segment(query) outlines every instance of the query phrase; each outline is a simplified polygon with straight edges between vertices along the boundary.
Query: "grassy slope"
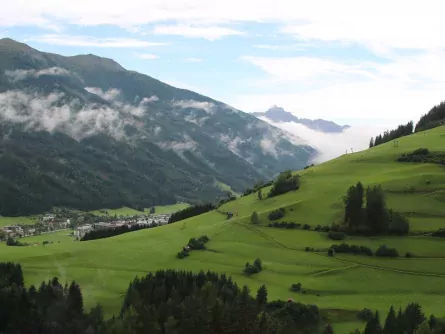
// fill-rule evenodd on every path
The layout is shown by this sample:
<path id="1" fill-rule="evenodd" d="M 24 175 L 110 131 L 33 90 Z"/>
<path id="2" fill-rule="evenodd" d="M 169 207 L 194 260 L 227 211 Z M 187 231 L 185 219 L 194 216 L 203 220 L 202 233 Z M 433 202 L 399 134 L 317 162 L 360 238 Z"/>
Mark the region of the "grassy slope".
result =
<path id="1" fill-rule="evenodd" d="M 104 215 L 104 211 L 108 213 L 111 216 L 115 215 L 120 216 L 134 216 L 141 215 L 149 213 L 150 208 L 145 208 L 144 212 L 138 211 L 134 209 L 126 207 L 124 207 L 117 209 L 108 209 L 96 210 L 89 212 L 99 216 Z M 155 214 L 163 214 L 172 213 L 183 209 L 189 206 L 188 204 L 184 203 L 180 203 L 176 204 L 163 206 L 155 206 Z"/>
<path id="2" fill-rule="evenodd" d="M 237 219 L 225 220 L 225 216 L 213 211 L 180 223 L 126 234 L 117 237 L 87 242 L 63 242 L 45 246 L 27 247 L 2 247 L 3 259 L 22 263 L 28 283 L 37 283 L 56 274 L 63 280 L 75 279 L 82 285 L 88 306 L 100 301 L 108 312 L 117 311 L 129 281 L 135 276 L 161 268 L 178 268 L 194 270 L 209 269 L 227 273 L 240 284 L 248 284 L 252 291 L 263 283 L 268 286 L 269 298 L 292 298 L 307 303 L 313 303 L 330 310 L 334 320 L 341 321 L 338 328 L 345 331 L 357 326 L 355 319 L 337 315 L 337 309 L 356 310 L 367 307 L 385 312 L 392 303 L 398 308 L 412 301 L 420 302 L 428 313 L 433 312 L 437 315 L 444 315 L 445 299 L 436 297 L 445 294 L 445 240 L 422 236 L 415 237 L 351 238 L 348 242 L 367 245 L 375 249 L 384 243 L 426 258 L 401 259 L 383 259 L 349 256 L 326 257 L 323 253 L 305 253 L 302 248 L 309 246 L 322 249 L 332 244 L 323 233 L 297 230 L 286 231 L 260 226 L 253 226 L 248 222 L 251 212 L 257 210 L 265 225 L 267 212 L 280 207 L 288 207 L 286 220 L 294 220 L 314 226 L 318 224 L 326 225 L 341 218 L 341 197 L 350 185 L 360 180 L 366 185 L 381 183 L 387 192 L 390 207 L 411 215 L 414 229 L 418 231 L 429 231 L 445 225 L 445 170 L 439 165 L 398 163 L 394 160 L 399 154 L 423 147 L 440 151 L 445 145 L 445 127 L 399 139 L 399 148 L 395 148 L 389 143 L 367 151 L 343 156 L 337 159 L 301 172 L 302 187 L 299 191 L 258 202 L 256 194 L 226 204 L 221 210 L 238 212 Z M 174 257 L 190 237 L 206 234 L 212 239 L 208 244 L 209 251 L 194 251 L 188 259 L 179 260 Z M 244 264 L 260 256 L 264 264 L 264 271 L 250 278 L 241 274 Z M 308 293 L 300 294 L 289 292 L 289 285 L 300 281 Z M 403 191 L 414 186 L 415 192 Z"/>

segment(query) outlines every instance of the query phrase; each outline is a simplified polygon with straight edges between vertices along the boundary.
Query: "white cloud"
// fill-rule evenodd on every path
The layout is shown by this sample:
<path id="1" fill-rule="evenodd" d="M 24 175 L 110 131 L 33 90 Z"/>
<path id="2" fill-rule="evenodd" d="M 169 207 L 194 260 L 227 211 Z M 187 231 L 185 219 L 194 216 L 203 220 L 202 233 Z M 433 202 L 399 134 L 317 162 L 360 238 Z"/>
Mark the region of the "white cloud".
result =
<path id="1" fill-rule="evenodd" d="M 141 58 L 139 59 L 152 60 L 159 59 L 160 57 L 158 55 L 150 54 L 138 54 L 137 57 Z"/>
<path id="2" fill-rule="evenodd" d="M 209 114 L 213 114 L 215 106 L 214 103 L 210 102 L 204 102 L 192 100 L 181 100 L 179 101 L 175 101 L 171 102 L 172 106 L 181 108 L 185 109 L 187 108 L 196 109 L 200 109 L 205 111 Z"/>
<path id="3" fill-rule="evenodd" d="M 125 126 L 130 125 L 137 126 L 137 122 L 131 115 L 140 115 L 140 108 L 123 104 L 118 108 L 93 104 L 81 105 L 77 99 L 67 101 L 66 96 L 62 93 L 53 93 L 46 95 L 35 93 L 28 93 L 16 90 L 6 91 L 0 94 L 0 119 L 4 122 L 23 124 L 28 131 L 38 131 L 43 130 L 51 132 L 58 131 L 65 133 L 75 139 L 79 140 L 100 133 L 104 133 L 113 137 L 118 140 L 125 139 Z"/>
<path id="4" fill-rule="evenodd" d="M 26 78 L 31 77 L 37 78 L 43 75 L 60 76 L 65 76 L 70 75 L 69 71 L 63 68 L 55 67 L 50 67 L 52 68 L 47 68 L 39 70 L 31 69 L 26 70 L 22 69 L 14 70 L 5 70 L 5 74 L 10 80 L 14 82 L 26 79 Z"/>
<path id="5" fill-rule="evenodd" d="M 334 2 L 325 0 L 303 1 L 276 0 L 272 2 L 268 0 L 229 0 L 223 1 L 191 0 L 186 3 L 179 1 L 149 0 L 128 0 L 124 2 L 111 2 L 107 0 L 79 0 L 74 2 L 43 0 L 37 2 L 13 1 L 4 6 L 0 14 L 0 25 L 6 26 L 27 25 L 49 26 L 63 23 L 87 26 L 92 25 L 115 25 L 127 28 L 162 22 L 177 22 L 184 25 L 197 24 L 211 26 L 233 22 L 270 22 L 287 25 L 282 31 L 305 40 L 339 41 L 372 45 L 388 45 L 392 47 L 421 48 L 445 47 L 445 36 L 439 32 L 445 31 L 445 22 L 441 19 L 444 7 L 442 0 L 431 0 L 422 6 L 416 1 L 395 0 L 391 1 L 378 0 L 366 4 L 352 0 L 339 0 Z M 191 35 L 199 35 L 196 31 Z M 222 35 L 213 33 L 208 35 Z"/>
<path id="6" fill-rule="evenodd" d="M 216 26 L 209 26 L 203 25 L 195 26 L 183 24 L 175 25 L 156 26 L 153 32 L 156 34 L 165 35 L 177 35 L 190 38 L 202 38 L 211 41 L 217 40 L 229 36 L 237 36 L 244 35 L 244 32 L 226 27 Z"/>
<path id="7" fill-rule="evenodd" d="M 201 62 L 204 60 L 201 58 L 197 58 L 192 57 L 184 59 L 188 62 Z"/>
<path id="8" fill-rule="evenodd" d="M 96 87 L 85 87 L 84 89 L 88 91 L 88 92 L 99 96 L 103 99 L 110 102 L 114 101 L 118 98 L 121 93 L 120 89 L 112 88 L 108 89 L 110 90 L 104 91 L 100 88 Z"/>
<path id="9" fill-rule="evenodd" d="M 170 43 L 152 42 L 138 39 L 128 38 L 98 38 L 90 36 L 82 36 L 60 35 L 53 34 L 51 35 L 47 35 L 35 36 L 24 41 L 33 41 L 46 44 L 65 46 L 97 47 L 100 48 L 140 48 L 162 46 L 168 45 Z"/>
<path id="10" fill-rule="evenodd" d="M 163 35 L 177 35 L 190 38 L 201 38 L 206 39 L 211 41 L 219 39 L 223 37 L 237 35 L 243 35 L 243 32 L 229 28 L 225 27 L 213 26 L 194 26 L 186 24 L 179 24 L 177 25 L 166 25 L 156 26 L 153 31 L 154 34 Z"/>
<path id="11" fill-rule="evenodd" d="M 310 129 L 303 125 L 294 122 L 284 123 L 275 123 L 265 118 L 261 117 L 261 119 L 292 134 L 296 135 L 308 143 L 318 151 L 318 154 L 314 157 L 313 162 L 318 163 L 333 159 L 346 153 L 346 151 L 351 154 L 351 148 L 354 153 L 368 148 L 369 142 L 371 137 L 374 137 L 378 134 L 383 132 L 385 128 L 378 126 L 354 126 L 341 133 L 323 133 Z M 273 149 L 273 143 L 265 142 L 261 144 L 264 145 L 263 149 Z"/>

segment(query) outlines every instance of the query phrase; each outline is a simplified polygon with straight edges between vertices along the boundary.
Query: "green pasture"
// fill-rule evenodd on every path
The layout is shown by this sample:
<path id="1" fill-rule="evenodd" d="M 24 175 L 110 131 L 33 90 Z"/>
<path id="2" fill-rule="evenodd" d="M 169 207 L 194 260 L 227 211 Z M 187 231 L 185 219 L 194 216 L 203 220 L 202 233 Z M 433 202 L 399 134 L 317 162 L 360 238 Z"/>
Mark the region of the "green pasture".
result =
<path id="1" fill-rule="evenodd" d="M 30 225 L 35 224 L 35 217 L 4 217 L 0 216 L 0 227 L 15 225 Z"/>
<path id="2" fill-rule="evenodd" d="M 354 318 L 355 311 L 368 307 L 385 314 L 392 304 L 397 308 L 411 302 L 419 302 L 427 314 L 445 315 L 445 240 L 426 235 L 402 237 L 348 237 L 344 242 L 367 246 L 375 250 L 382 244 L 398 249 L 401 256 L 410 251 L 416 257 L 391 259 L 348 255 L 327 256 L 326 249 L 337 241 L 329 240 L 325 233 L 300 230 L 284 230 L 268 227 L 267 213 L 281 207 L 286 208 L 286 215 L 282 220 L 310 224 L 312 229 L 318 225 L 329 225 L 342 219 L 342 197 L 349 186 L 360 180 L 366 185 L 381 184 L 386 192 L 389 207 L 402 212 L 410 217 L 413 232 L 430 232 L 445 225 L 445 169 L 440 165 L 401 163 L 395 161 L 398 155 L 422 147 L 435 151 L 445 147 L 445 126 L 399 139 L 399 148 L 393 147 L 391 142 L 363 152 L 345 155 L 332 161 L 298 172 L 301 176 L 301 188 L 297 191 L 259 201 L 256 194 L 240 198 L 221 207 L 222 212 L 237 212 L 237 216 L 227 221 L 225 214 L 211 212 L 178 223 L 125 234 L 111 238 L 85 242 L 56 242 L 44 247 L 2 247 L 3 260 L 19 262 L 23 267 L 27 284 L 36 284 L 57 275 L 61 281 L 75 280 L 81 285 L 87 308 L 101 302 L 107 314 L 118 312 L 130 279 L 158 269 L 212 270 L 232 276 L 239 285 L 248 285 L 253 294 L 262 283 L 267 285 L 270 300 L 292 298 L 297 301 L 319 305 L 335 324 L 336 333 L 349 333 L 353 328 L 365 326 Z M 192 238 L 204 234 L 210 237 L 206 251 L 192 251 L 190 257 L 180 260 L 176 258 L 176 253 Z M 241 273 L 246 262 L 252 262 L 258 257 L 262 260 L 264 269 L 261 273 L 248 277 Z M 261 224 L 255 227 L 249 222 L 252 211 L 259 212 Z M 302 282 L 304 292 L 296 293 L 289 290 L 290 284 Z M 117 211 L 119 215 L 132 209 L 123 208 Z M 306 246 L 320 251 L 304 252 Z M 55 237 L 65 240 L 63 234 Z"/>
<path id="3" fill-rule="evenodd" d="M 107 215 L 112 216 L 116 215 L 119 216 L 137 216 L 142 215 L 149 214 L 151 208 L 144 208 L 144 212 L 138 211 L 134 209 L 126 207 L 115 209 L 104 209 L 89 211 L 93 214 L 99 216 Z M 177 204 L 168 205 L 162 206 L 155 206 L 155 214 L 166 214 L 175 212 L 183 209 L 189 206 L 189 204 L 183 203 L 179 203 Z"/>

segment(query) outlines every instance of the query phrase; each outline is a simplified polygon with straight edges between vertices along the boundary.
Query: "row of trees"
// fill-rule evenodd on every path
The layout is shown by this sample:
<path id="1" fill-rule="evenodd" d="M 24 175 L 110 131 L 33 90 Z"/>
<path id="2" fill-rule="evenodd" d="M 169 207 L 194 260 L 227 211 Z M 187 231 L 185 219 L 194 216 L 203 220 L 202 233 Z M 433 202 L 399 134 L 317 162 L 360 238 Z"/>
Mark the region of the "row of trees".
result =
<path id="1" fill-rule="evenodd" d="M 351 186 L 348 190 L 344 198 L 345 209 L 344 216 L 344 224 L 348 231 L 352 233 L 377 234 L 382 234 L 386 233 L 402 235 L 407 234 L 410 228 L 408 220 L 399 213 L 387 208 L 384 192 L 380 186 L 367 187 L 366 192 L 361 182 L 358 182 L 355 186 Z"/>
<path id="2" fill-rule="evenodd" d="M 377 135 L 375 138 L 371 138 L 369 145 L 370 148 L 390 141 L 398 138 L 412 134 L 414 126 L 412 121 L 411 121 L 404 125 L 399 125 L 396 129 L 388 131 L 386 131 L 382 134 Z"/>
<path id="3" fill-rule="evenodd" d="M 184 209 L 179 211 L 172 214 L 168 222 L 169 224 L 202 214 L 213 210 L 216 208 L 212 203 L 208 203 L 204 204 L 201 204 L 190 206 Z"/>
<path id="4" fill-rule="evenodd" d="M 86 233 L 79 241 L 87 241 L 105 238 L 111 237 L 119 235 L 126 233 L 140 230 L 150 228 L 157 227 L 158 225 L 157 223 L 153 223 L 150 225 L 142 225 L 138 224 L 130 225 L 124 225 L 119 227 L 103 229 L 95 230 Z"/>
<path id="5" fill-rule="evenodd" d="M 444 125 L 445 123 L 445 102 L 441 102 L 440 104 L 433 107 L 428 113 L 421 117 L 417 124 L 416 123 L 415 132 L 423 131 L 429 129 L 439 126 Z"/>
<path id="6" fill-rule="evenodd" d="M 198 238 L 190 238 L 190 239 L 187 245 L 183 247 L 182 251 L 178 252 L 177 254 L 177 258 L 182 259 L 189 256 L 191 250 L 205 250 L 206 248 L 205 244 L 210 240 L 207 235 L 203 235 Z"/>
<path id="7" fill-rule="evenodd" d="M 260 334 L 296 332 L 314 332 L 320 325 L 320 313 L 316 306 L 278 300 L 269 302 L 266 285 L 261 286 L 256 293 L 256 297 L 252 297 L 247 287 L 238 287 L 231 278 L 211 272 L 195 274 L 191 272 L 163 270 L 132 281 L 126 293 L 120 314 L 105 321 L 100 305 L 85 313 L 82 293 L 79 285 L 73 282 L 69 285 L 62 286 L 56 278 L 41 284 L 39 288 L 32 286 L 28 289 L 23 285 L 24 279 L 20 265 L 9 263 L 0 263 L 0 332 L 6 334 L 35 334 L 58 333 L 76 334 L 81 333 L 104 334 L 158 334 L 171 333 L 186 334 L 190 333 L 201 334 L 213 333 L 218 334 L 229 333 Z"/>
<path id="8" fill-rule="evenodd" d="M 368 316 L 364 334 L 415 334 L 444 333 L 445 327 L 443 323 L 438 321 L 433 315 L 427 320 L 420 305 L 416 303 L 412 303 L 407 305 L 403 312 L 400 308 L 397 314 L 392 305 L 383 324 L 381 323 L 379 313 L 378 311 Z"/>

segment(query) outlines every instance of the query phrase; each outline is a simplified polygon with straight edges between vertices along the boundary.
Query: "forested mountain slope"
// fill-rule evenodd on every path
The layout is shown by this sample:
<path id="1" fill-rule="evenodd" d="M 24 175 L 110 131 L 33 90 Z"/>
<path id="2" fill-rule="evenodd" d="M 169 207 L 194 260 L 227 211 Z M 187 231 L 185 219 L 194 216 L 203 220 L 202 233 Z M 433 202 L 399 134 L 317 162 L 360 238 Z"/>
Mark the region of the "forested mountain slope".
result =
<path id="1" fill-rule="evenodd" d="M 191 202 L 211 199 L 225 195 L 218 184 L 226 184 L 236 191 L 240 191 L 261 179 L 270 179 L 283 169 L 298 169 L 304 167 L 315 150 L 298 138 L 227 105 L 196 93 L 170 86 L 148 76 L 125 69 L 114 61 L 89 54 L 69 57 L 45 53 L 9 39 L 1 39 L 0 44 L 0 204 L 0 215 L 20 215 L 44 211 L 54 206 L 67 206 L 80 209 L 123 206 L 146 207 L 156 204 L 174 203 L 179 200 Z"/>

